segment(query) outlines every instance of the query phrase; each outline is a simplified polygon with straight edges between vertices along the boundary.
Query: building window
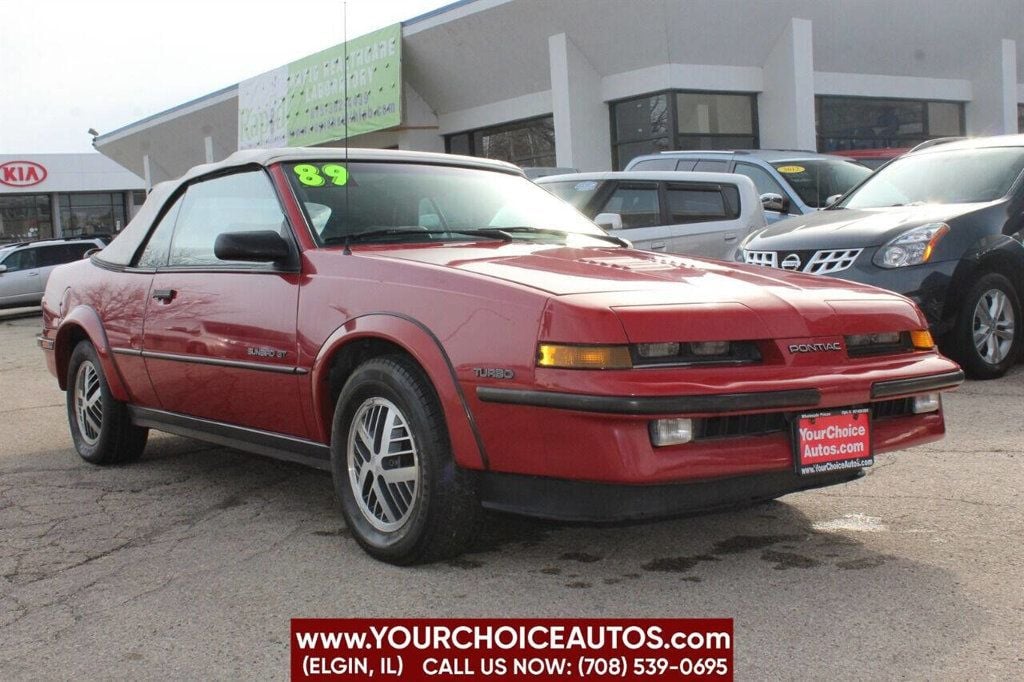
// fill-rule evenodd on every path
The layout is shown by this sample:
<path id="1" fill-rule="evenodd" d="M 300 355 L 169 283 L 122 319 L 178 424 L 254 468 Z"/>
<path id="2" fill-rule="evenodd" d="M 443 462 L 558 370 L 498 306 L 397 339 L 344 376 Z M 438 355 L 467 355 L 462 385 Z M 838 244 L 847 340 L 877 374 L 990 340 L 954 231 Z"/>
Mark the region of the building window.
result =
<path id="1" fill-rule="evenodd" d="M 522 167 L 551 167 L 556 166 L 553 115 L 541 117 L 445 136 L 446 149 L 448 153 L 482 157 L 506 161 Z"/>
<path id="2" fill-rule="evenodd" d="M 0 242 L 25 241 L 53 237 L 50 199 L 49 195 L 0 195 Z"/>
<path id="3" fill-rule="evenodd" d="M 90 193 L 60 194 L 59 199 L 62 232 L 65 237 L 95 234 L 116 234 L 126 226 L 124 193 Z"/>
<path id="4" fill-rule="evenodd" d="M 1024 133 L 1024 104 L 1018 104 L 1018 133 Z"/>
<path id="5" fill-rule="evenodd" d="M 926 140 L 939 137 L 964 135 L 964 109 L 962 103 L 934 101 L 826 96 L 816 97 L 817 110 L 817 144 L 819 152 L 837 152 L 860 149 L 912 147 Z"/>
<path id="6" fill-rule="evenodd" d="M 636 156 L 671 149 L 685 150 L 700 149 L 746 149 L 758 147 L 756 99 L 754 94 L 669 91 L 611 103 L 614 167 L 621 170 Z"/>

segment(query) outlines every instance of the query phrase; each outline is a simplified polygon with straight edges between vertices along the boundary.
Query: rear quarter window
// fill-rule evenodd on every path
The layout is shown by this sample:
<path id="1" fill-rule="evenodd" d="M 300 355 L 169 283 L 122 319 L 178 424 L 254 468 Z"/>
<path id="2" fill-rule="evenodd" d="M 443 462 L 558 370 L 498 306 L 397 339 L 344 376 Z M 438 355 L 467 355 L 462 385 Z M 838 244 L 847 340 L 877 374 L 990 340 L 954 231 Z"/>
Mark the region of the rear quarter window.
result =
<path id="1" fill-rule="evenodd" d="M 738 219 L 740 213 L 740 204 L 738 188 L 733 185 L 709 185 L 705 186 L 683 185 L 667 185 L 666 192 L 668 210 L 673 223 L 681 223 Z"/>

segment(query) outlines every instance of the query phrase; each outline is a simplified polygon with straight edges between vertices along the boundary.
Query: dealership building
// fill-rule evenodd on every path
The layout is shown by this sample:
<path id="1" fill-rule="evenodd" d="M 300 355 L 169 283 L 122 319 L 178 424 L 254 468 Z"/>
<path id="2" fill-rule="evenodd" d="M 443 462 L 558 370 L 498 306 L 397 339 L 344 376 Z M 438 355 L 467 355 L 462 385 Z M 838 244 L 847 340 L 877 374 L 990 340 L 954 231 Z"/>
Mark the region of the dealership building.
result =
<path id="1" fill-rule="evenodd" d="M 285 145 L 355 146 L 451 152 L 504 159 L 523 166 L 559 166 L 590 170 L 618 169 L 636 155 L 669 149 L 785 148 L 837 152 L 862 148 L 907 147 L 933 137 L 1017 133 L 1024 116 L 1024 82 L 1018 66 L 1024 59 L 1024 4 L 1019 0 L 977 0 L 969 4 L 922 0 L 464 0 L 252 78 L 96 137 L 95 148 L 151 184 L 178 176 L 197 163 L 220 160 L 239 148 Z"/>
<path id="2" fill-rule="evenodd" d="M 17 241 L 99 234 L 115 234 L 124 227 L 145 200 L 144 180 L 104 156 L 94 153 L 79 154 L 38 154 L 0 155 L 0 244 Z"/>

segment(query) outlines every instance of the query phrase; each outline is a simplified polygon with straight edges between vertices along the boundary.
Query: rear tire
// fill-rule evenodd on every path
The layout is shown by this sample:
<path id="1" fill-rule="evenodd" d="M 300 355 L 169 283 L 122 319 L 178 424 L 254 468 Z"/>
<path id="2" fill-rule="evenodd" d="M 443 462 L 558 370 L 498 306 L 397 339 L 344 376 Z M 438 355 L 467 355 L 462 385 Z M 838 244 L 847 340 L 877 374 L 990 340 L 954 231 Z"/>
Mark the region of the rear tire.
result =
<path id="1" fill-rule="evenodd" d="M 394 355 L 372 359 L 357 367 L 343 387 L 336 406 L 332 430 L 331 458 L 334 483 L 349 530 L 366 552 L 377 559 L 397 565 L 425 563 L 455 556 L 463 552 L 476 533 L 483 512 L 477 499 L 475 475 L 455 464 L 443 411 L 435 390 L 420 367 L 404 356 Z"/>
<path id="2" fill-rule="evenodd" d="M 87 462 L 99 465 L 126 463 L 137 460 L 144 450 L 148 436 L 148 429 L 138 427 L 132 424 L 125 404 L 116 400 L 111 393 L 95 348 L 89 341 L 80 341 L 72 352 L 68 369 L 66 399 L 69 427 L 76 451 Z"/>
<path id="3" fill-rule="evenodd" d="M 991 379 L 1003 376 L 1015 363 L 1020 353 L 1021 310 L 1017 294 L 1011 282 L 1002 274 L 991 273 L 981 276 L 968 290 L 951 334 L 950 344 L 951 354 L 963 367 L 967 375 L 974 379 Z"/>

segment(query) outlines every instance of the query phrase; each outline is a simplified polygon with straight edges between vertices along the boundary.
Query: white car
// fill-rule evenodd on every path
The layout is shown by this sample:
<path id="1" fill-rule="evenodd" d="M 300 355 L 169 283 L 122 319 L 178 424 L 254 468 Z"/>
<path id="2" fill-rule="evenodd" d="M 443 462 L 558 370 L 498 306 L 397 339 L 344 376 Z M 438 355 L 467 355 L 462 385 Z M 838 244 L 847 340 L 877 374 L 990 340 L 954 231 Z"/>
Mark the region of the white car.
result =
<path id="1" fill-rule="evenodd" d="M 100 238 L 80 237 L 32 242 L 0 245 L 0 308 L 34 306 L 40 303 L 51 271 L 58 265 L 83 258 L 88 252 L 101 249 L 106 245 Z"/>
<path id="2" fill-rule="evenodd" d="M 736 174 L 674 171 L 636 172 L 598 172 L 550 176 L 537 179 L 536 183 L 571 204 L 611 234 L 627 239 L 637 248 L 652 251 L 692 255 L 731 261 L 738 245 L 748 234 L 766 226 L 761 202 L 754 184 L 749 178 Z"/>

